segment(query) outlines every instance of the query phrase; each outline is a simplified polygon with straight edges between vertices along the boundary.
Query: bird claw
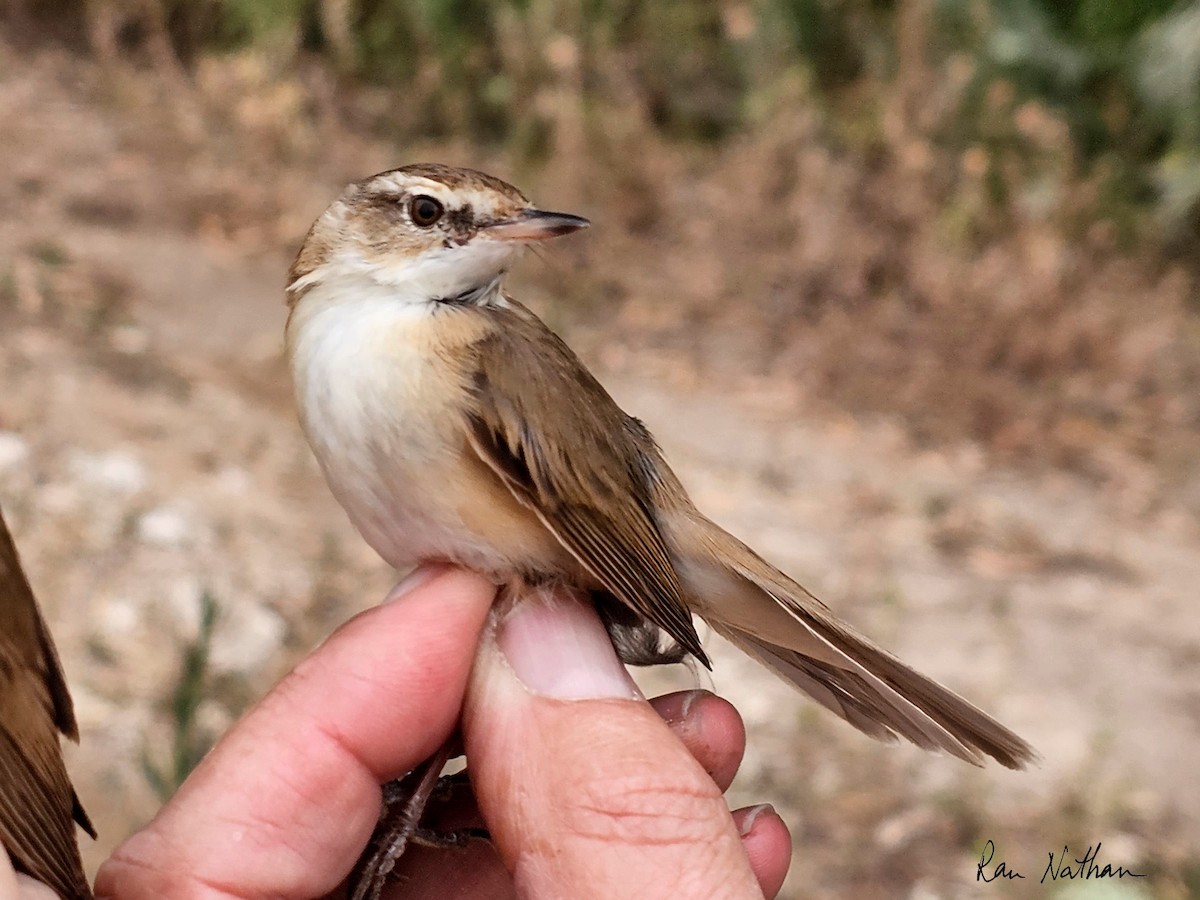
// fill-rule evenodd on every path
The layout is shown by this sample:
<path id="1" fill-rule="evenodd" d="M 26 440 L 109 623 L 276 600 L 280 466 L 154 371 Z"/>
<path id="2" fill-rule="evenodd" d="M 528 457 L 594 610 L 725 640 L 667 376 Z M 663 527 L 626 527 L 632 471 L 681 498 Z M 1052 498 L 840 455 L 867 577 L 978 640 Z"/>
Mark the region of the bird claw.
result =
<path id="1" fill-rule="evenodd" d="M 445 776 L 438 776 L 449 755 L 449 745 L 445 746 L 403 778 L 384 784 L 382 795 L 384 809 L 376 826 L 371 843 L 360 859 L 351 881 L 353 889 L 350 900 L 378 900 L 395 866 L 410 844 L 439 849 L 463 848 L 473 839 L 491 840 L 486 829 L 464 829 L 442 832 L 420 826 L 429 799 L 449 800 L 467 778 L 465 771 Z"/>
<path id="2" fill-rule="evenodd" d="M 436 849 L 460 849 L 465 847 L 473 840 L 491 841 L 490 834 L 487 829 L 479 828 L 466 828 L 443 832 L 431 829 L 419 828 L 413 834 L 410 839 L 413 844 Z"/>

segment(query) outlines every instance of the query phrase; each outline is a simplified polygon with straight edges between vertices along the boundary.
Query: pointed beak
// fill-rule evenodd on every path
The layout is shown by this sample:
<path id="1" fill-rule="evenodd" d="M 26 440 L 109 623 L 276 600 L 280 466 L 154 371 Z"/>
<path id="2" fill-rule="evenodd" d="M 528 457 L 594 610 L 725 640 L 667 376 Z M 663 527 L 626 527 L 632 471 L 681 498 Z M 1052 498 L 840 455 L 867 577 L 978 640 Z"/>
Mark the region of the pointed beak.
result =
<path id="1" fill-rule="evenodd" d="M 562 213 L 544 211 L 530 208 L 523 210 L 510 218 L 498 221 L 488 225 L 482 229 L 482 234 L 492 239 L 510 241 L 539 241 L 563 235 L 588 227 L 591 223 L 586 219 L 578 216 Z"/>

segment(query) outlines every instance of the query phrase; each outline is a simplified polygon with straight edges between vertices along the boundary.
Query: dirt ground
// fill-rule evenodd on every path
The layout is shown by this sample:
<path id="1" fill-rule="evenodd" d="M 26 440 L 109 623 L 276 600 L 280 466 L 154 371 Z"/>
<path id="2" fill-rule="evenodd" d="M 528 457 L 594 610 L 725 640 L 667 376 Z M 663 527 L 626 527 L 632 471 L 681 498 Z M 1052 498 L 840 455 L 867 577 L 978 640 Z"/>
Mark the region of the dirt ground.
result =
<path id="1" fill-rule="evenodd" d="M 731 802 L 773 801 L 794 830 L 796 858 L 787 897 L 1101 896 L 1086 885 L 1039 885 L 1049 852 L 1103 842 L 1102 860 L 1148 875 L 1104 884 L 1113 898 L 1200 896 L 1200 618 L 1194 598 L 1200 579 L 1200 476 L 1175 455 L 1169 479 L 1149 458 L 1115 442 L 1090 448 L 1097 467 L 1000 466 L 992 449 L 964 439 L 919 442 L 897 417 L 842 414 L 812 390 L 760 372 L 731 380 L 729 358 L 681 362 L 677 343 L 645 341 L 633 354 L 592 319 L 566 317 L 571 337 L 624 406 L 650 424 L 699 505 L 900 656 L 992 711 L 1041 750 L 1041 767 L 1018 774 L 874 744 L 798 697 L 714 638 L 712 687 L 739 705 L 750 727 L 748 756 Z M 0 495 L 35 588 L 47 609 L 76 698 L 83 739 L 69 763 L 102 838 L 84 849 L 89 868 L 160 804 L 145 770 L 163 766 L 173 734 L 168 695 L 179 676 L 180 650 L 195 638 L 205 593 L 219 606 L 208 694 L 198 727 L 213 736 L 339 621 L 381 597 L 394 578 L 359 539 L 328 494 L 296 424 L 280 353 L 286 254 L 345 179 L 416 158 L 377 139 L 345 137 L 312 162 L 239 166 L 237 138 L 188 121 L 186 103 L 170 111 L 171 141 L 156 132 L 160 97 L 130 77 L 100 73 L 58 51 L 18 52 L 0 42 L 0 454 Z M 659 259 L 614 257 L 623 244 L 586 238 L 517 274 L 520 293 L 556 322 L 555 294 L 579 267 L 650 269 Z M 1031 876 L 1016 886 L 975 882 L 980 849 L 990 838 L 1002 858 Z M 692 683 L 690 673 L 646 674 L 654 687 Z"/>

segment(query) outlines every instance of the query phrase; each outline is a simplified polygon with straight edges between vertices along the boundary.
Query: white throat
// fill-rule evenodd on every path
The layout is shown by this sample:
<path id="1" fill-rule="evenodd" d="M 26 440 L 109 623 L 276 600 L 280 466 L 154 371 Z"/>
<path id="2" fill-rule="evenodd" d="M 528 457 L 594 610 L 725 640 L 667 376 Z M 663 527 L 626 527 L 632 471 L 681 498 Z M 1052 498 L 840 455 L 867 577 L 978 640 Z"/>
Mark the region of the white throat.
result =
<path id="1" fill-rule="evenodd" d="M 289 292 L 305 291 L 324 294 L 327 301 L 352 302 L 386 295 L 393 303 L 420 304 L 438 301 L 454 301 L 464 297 L 463 302 L 485 303 L 499 296 L 499 282 L 506 269 L 522 249 L 521 245 L 478 237 L 463 245 L 435 248 L 408 259 L 380 261 L 364 259 L 359 253 L 344 252 L 295 280 L 288 288 Z"/>

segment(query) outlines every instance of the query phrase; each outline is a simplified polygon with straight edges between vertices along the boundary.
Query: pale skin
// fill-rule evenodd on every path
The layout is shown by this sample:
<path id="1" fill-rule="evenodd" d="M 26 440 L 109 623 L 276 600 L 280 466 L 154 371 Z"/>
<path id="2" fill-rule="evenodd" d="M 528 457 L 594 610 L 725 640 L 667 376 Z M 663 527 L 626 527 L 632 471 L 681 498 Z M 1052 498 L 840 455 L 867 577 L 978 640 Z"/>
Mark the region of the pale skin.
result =
<path id="1" fill-rule="evenodd" d="M 636 696 L 593 611 L 569 597 L 535 598 L 497 626 L 489 617 L 497 589 L 489 581 L 460 569 L 432 564 L 397 589 L 391 601 L 353 618 L 307 658 L 227 734 L 157 817 L 118 848 L 98 873 L 96 895 L 132 900 L 151 897 L 248 898 L 343 897 L 345 877 L 365 845 L 379 811 L 380 786 L 427 758 L 460 721 L 475 794 L 456 799 L 451 810 L 430 809 L 443 826 L 486 824 L 495 843 L 475 842 L 461 851 L 413 849 L 400 861 L 404 880 L 391 885 L 384 897 L 775 897 L 791 859 L 787 828 L 769 806 L 729 811 L 722 797 L 740 762 L 746 734 L 730 704 L 704 691 L 673 694 L 647 702 Z M 15 893 L 11 876 L 0 868 L 0 898 L 50 896 L 28 884 Z"/>

